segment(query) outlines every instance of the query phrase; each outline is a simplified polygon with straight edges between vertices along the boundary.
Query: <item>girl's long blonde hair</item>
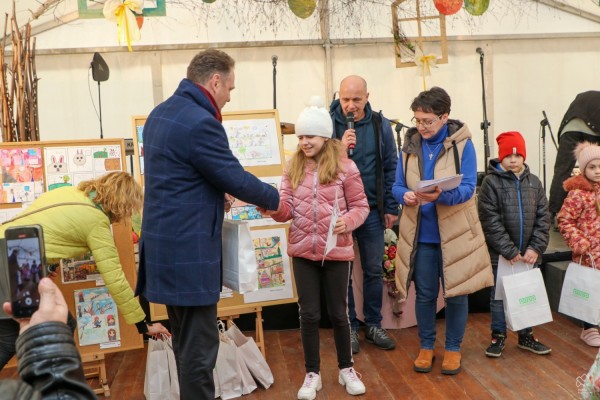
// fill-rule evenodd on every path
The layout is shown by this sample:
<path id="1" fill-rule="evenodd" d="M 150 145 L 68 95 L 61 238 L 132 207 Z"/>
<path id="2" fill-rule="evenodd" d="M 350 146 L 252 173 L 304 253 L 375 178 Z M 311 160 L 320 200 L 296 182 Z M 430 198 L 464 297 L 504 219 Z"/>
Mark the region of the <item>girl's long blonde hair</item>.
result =
<path id="1" fill-rule="evenodd" d="M 112 172 L 94 180 L 84 181 L 78 185 L 78 189 L 82 191 L 89 196 L 91 192 L 95 192 L 96 194 L 92 201 L 101 206 L 104 212 L 108 214 L 112 222 L 117 222 L 127 217 L 131 217 L 135 213 L 141 210 L 143 203 L 143 192 L 141 187 L 128 172 Z"/>
<path id="2" fill-rule="evenodd" d="M 338 139 L 328 139 L 323 145 L 317 165 L 319 184 L 327 184 L 335 180 L 340 172 L 344 172 L 342 164 L 342 159 L 345 155 L 343 146 Z M 298 149 L 288 164 L 287 173 L 291 183 L 292 189 L 296 189 L 304 179 L 305 175 L 305 170 L 306 164 L 309 159 L 299 147 Z"/>

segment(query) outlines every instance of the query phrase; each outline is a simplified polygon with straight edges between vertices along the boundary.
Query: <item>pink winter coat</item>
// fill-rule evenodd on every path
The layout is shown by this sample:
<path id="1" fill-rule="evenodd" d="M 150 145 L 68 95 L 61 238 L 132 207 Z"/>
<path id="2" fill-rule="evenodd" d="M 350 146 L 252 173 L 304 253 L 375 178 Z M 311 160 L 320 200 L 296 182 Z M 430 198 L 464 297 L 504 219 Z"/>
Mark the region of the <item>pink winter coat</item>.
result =
<path id="1" fill-rule="evenodd" d="M 350 261 L 354 259 L 352 231 L 361 225 L 366 219 L 370 210 L 359 171 L 352 159 L 343 158 L 342 165 L 345 173 L 339 173 L 338 177 L 334 182 L 324 185 L 319 183 L 315 164 L 312 160 L 307 163 L 304 181 L 293 191 L 287 172 L 284 172 L 280 193 L 280 210 L 271 217 L 278 222 L 284 222 L 293 219 L 289 232 L 288 249 L 288 255 L 292 257 L 300 257 L 316 261 L 321 261 L 324 255 L 334 202 L 337 194 L 340 216 L 346 223 L 346 232 L 337 236 L 337 246 L 328 253 L 325 260 Z"/>
<path id="2" fill-rule="evenodd" d="M 590 253 L 597 268 L 600 268 L 600 216 L 596 207 L 596 202 L 600 201 L 600 184 L 591 182 L 583 176 L 579 175 L 568 179 L 563 184 L 564 189 L 568 191 L 568 195 L 565 200 L 561 209 L 557 216 L 559 228 L 563 237 L 573 252 L 573 261 L 578 263 L 583 254 L 581 265 L 591 266 Z"/>

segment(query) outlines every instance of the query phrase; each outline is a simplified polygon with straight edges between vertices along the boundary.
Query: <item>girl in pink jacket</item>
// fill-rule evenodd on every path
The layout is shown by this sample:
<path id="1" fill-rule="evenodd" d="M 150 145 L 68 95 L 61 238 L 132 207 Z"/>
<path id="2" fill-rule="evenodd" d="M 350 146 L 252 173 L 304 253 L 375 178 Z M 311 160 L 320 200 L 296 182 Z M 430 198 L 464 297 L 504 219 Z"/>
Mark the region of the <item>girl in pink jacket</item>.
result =
<path id="1" fill-rule="evenodd" d="M 370 212 L 359 171 L 353 161 L 347 158 L 340 141 L 331 138 L 333 130 L 331 118 L 320 97 L 313 96 L 308 107 L 302 111 L 295 125 L 295 133 L 299 141 L 298 149 L 288 164 L 282 180 L 279 209 L 270 216 L 279 223 L 293 219 L 289 230 L 288 253 L 292 258 L 294 274 L 298 297 L 302 341 L 305 359 L 306 377 L 298 393 L 298 399 L 315 399 L 317 391 L 322 388 L 319 349 L 320 293 L 325 293 L 328 313 L 332 322 L 339 369 L 338 381 L 351 396 L 365 393 L 365 387 L 354 368 L 351 350 L 349 318 L 347 312 L 347 290 L 352 262 L 354 258 L 352 231 L 364 222 Z M 332 234 L 334 246 L 327 252 L 327 240 Z M 337 213 L 337 219 L 333 225 L 332 220 Z"/>
<path id="2" fill-rule="evenodd" d="M 575 151 L 581 174 L 568 179 L 564 182 L 563 187 L 569 192 L 557 217 L 558 223 L 562 236 L 572 250 L 573 261 L 586 266 L 600 268 L 600 146 L 585 142 L 578 145 Z M 598 330 L 598 326 L 583 322 L 583 330 L 580 338 L 589 346 L 600 347 L 600 334 Z"/>

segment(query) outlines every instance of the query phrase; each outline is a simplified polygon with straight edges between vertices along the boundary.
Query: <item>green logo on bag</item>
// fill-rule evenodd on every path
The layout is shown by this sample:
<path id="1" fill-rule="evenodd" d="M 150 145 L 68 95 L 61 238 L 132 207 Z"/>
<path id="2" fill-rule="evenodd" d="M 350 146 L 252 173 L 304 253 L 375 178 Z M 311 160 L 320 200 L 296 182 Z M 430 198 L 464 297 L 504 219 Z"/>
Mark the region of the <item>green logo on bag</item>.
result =
<path id="1" fill-rule="evenodd" d="M 584 291 L 574 288 L 573 291 L 573 296 L 581 298 L 587 300 L 589 300 L 590 294 Z"/>
<path id="2" fill-rule="evenodd" d="M 524 305 L 531 304 L 536 302 L 536 297 L 534 294 L 532 295 L 520 298 L 519 299 L 519 303 L 520 305 Z"/>

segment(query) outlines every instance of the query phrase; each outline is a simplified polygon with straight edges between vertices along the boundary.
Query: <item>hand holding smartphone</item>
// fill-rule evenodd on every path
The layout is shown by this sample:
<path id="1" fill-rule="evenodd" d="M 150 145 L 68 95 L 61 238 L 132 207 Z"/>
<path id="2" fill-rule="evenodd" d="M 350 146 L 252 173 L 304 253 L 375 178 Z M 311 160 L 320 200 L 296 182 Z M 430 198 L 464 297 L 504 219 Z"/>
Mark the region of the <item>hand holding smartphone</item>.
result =
<path id="1" fill-rule="evenodd" d="M 10 300 L 12 307 L 13 318 L 29 318 L 38 309 L 40 301 L 38 286 L 41 279 L 46 276 L 46 266 L 42 227 L 38 225 L 30 225 L 7 228 L 5 234 L 7 254 L 3 255 L 7 260 L 10 289 Z"/>

